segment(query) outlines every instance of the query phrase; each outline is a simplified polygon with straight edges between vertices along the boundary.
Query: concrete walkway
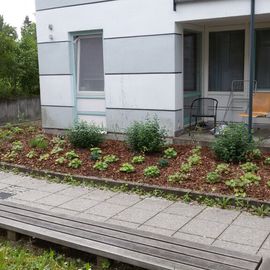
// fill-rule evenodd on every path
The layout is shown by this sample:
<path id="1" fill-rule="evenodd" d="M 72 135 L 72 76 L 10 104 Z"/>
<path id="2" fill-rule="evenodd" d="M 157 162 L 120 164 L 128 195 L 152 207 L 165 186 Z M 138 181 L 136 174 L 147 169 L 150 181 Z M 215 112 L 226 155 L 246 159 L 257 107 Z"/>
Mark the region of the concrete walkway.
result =
<path id="1" fill-rule="evenodd" d="M 173 202 L 158 198 L 141 197 L 133 194 L 119 193 L 114 193 L 110 191 L 104 191 L 92 188 L 76 187 L 63 184 L 48 183 L 46 181 L 9 173 L 0 172 L 0 199 L 40 208 L 59 213 L 115 224 L 183 239 L 253 254 L 257 253 L 266 257 L 270 257 L 270 218 L 262 218 L 251 215 L 247 213 L 233 210 L 224 210 L 197 205 L 190 205 L 179 202 Z"/>

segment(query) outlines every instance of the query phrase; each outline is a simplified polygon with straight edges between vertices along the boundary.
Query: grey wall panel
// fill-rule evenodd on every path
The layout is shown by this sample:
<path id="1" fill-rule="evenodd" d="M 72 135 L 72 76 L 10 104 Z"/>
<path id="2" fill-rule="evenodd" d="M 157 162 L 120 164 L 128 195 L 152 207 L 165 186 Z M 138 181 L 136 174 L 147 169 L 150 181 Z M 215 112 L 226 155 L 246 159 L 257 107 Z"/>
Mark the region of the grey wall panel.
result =
<path id="1" fill-rule="evenodd" d="M 173 34 L 167 34 L 163 35 L 146 36 L 122 38 L 104 39 L 104 51 L 105 73 L 110 74 L 141 73 L 167 73 L 182 72 L 181 66 L 182 66 L 180 57 L 181 49 L 181 36 Z M 176 49 L 177 51 L 177 60 L 178 62 L 176 66 Z"/>
<path id="2" fill-rule="evenodd" d="M 52 43 L 46 43 L 38 44 L 39 66 L 39 71 L 41 75 L 67 74 L 71 74 L 70 56 L 69 49 L 69 42 L 54 42 Z"/>
<path id="3" fill-rule="evenodd" d="M 36 0 L 36 9 L 37 11 L 47 9 L 57 8 L 62 7 L 79 5 L 86 4 L 90 4 L 102 2 L 116 1 L 114 0 Z"/>
<path id="4" fill-rule="evenodd" d="M 52 129 L 67 129 L 71 127 L 73 123 L 73 108 L 71 107 L 60 107 L 42 106 L 41 110 L 42 114 L 42 126 L 43 128 Z"/>
<path id="5" fill-rule="evenodd" d="M 109 132 L 124 133 L 128 126 L 135 121 L 143 121 L 149 118 L 158 117 L 160 122 L 161 126 L 166 128 L 169 136 L 174 136 L 176 131 L 179 131 L 183 127 L 182 118 L 182 111 L 158 111 L 136 110 L 123 110 L 119 109 L 115 110 L 111 109 L 106 109 L 106 115 L 107 129 Z"/>

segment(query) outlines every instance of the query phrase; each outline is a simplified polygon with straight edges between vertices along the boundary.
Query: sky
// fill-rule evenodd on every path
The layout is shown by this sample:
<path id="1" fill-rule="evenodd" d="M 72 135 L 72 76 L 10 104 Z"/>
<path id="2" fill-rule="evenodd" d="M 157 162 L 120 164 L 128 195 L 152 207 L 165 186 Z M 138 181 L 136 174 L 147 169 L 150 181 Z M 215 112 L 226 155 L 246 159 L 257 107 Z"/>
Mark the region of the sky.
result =
<path id="1" fill-rule="evenodd" d="M 27 14 L 30 18 L 30 20 L 35 21 L 35 0 L 0 0 L 0 15 L 3 15 L 4 17 L 5 22 L 17 28 L 17 32 L 19 32 L 25 17 Z"/>

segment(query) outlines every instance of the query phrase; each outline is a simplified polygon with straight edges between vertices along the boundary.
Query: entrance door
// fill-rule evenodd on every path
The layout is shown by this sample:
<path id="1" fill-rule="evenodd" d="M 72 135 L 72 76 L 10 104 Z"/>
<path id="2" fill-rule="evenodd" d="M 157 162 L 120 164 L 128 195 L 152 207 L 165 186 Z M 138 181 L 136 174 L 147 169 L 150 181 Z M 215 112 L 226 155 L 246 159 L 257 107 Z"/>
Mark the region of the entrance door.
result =
<path id="1" fill-rule="evenodd" d="M 193 32 L 185 32 L 184 35 L 184 125 L 187 125 L 189 122 L 190 107 L 193 100 L 201 96 L 201 52 L 202 47 L 201 34 Z"/>

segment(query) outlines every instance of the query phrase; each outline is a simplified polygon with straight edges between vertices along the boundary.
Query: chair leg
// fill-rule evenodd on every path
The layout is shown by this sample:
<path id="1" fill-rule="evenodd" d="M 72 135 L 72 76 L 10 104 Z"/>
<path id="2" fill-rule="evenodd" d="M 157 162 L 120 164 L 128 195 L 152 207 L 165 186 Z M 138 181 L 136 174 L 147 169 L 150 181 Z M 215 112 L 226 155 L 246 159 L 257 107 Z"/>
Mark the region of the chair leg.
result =
<path id="1" fill-rule="evenodd" d="M 214 136 L 216 133 L 216 127 L 217 117 L 215 115 L 214 120 Z"/>

